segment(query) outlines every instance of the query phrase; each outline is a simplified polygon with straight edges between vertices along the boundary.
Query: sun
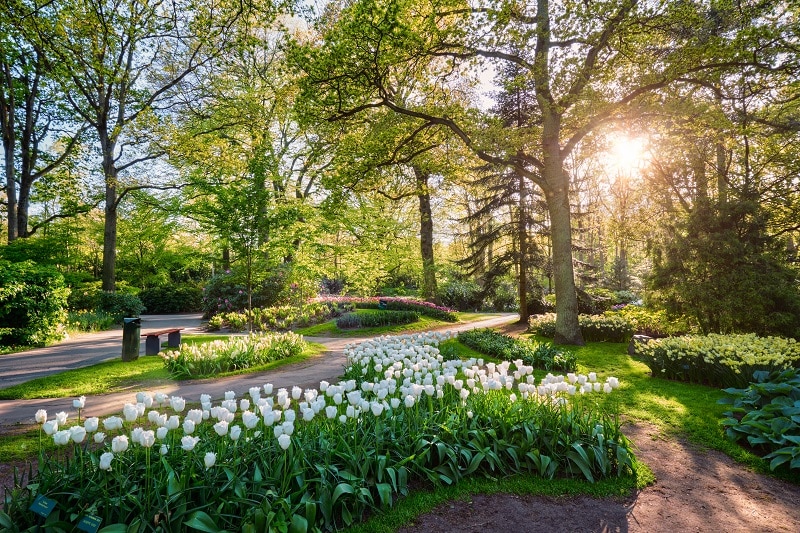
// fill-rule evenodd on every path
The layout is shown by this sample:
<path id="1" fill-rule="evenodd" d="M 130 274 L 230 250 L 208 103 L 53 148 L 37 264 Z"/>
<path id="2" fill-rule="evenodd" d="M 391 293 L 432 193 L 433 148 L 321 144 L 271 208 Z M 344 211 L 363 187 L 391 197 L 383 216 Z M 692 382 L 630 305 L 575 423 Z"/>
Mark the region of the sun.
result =
<path id="1" fill-rule="evenodd" d="M 621 133 L 611 134 L 607 137 L 609 147 L 605 155 L 604 163 L 610 175 L 626 175 L 631 176 L 639 173 L 642 168 L 646 166 L 650 159 L 649 149 L 647 139 L 643 137 L 636 137 Z"/>

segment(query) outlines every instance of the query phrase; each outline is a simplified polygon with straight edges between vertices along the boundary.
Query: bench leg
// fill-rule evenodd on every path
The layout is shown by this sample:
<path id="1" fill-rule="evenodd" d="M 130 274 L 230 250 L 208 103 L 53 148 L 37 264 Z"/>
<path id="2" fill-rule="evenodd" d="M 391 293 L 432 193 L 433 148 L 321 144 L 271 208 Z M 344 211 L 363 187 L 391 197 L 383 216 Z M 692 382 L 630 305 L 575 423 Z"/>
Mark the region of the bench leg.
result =
<path id="1" fill-rule="evenodd" d="M 176 331 L 168 334 L 168 346 L 172 348 L 178 348 L 181 343 L 181 331 Z"/>
<path id="2" fill-rule="evenodd" d="M 145 348 L 145 355 L 157 355 L 160 351 L 160 345 L 159 336 L 155 335 L 147 335 L 146 339 Z"/>

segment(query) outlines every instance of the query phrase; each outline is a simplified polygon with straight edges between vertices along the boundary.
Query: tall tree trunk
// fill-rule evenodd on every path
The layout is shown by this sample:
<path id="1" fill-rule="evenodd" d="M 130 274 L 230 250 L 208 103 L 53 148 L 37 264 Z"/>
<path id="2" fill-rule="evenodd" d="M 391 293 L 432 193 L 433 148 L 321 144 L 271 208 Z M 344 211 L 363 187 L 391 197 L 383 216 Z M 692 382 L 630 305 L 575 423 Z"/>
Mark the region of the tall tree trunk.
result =
<path id="1" fill-rule="evenodd" d="M 529 314 L 527 299 L 528 287 L 528 268 L 526 264 L 528 257 L 527 212 L 525 203 L 526 197 L 525 179 L 521 173 L 518 173 L 519 195 L 518 234 L 519 247 L 518 262 L 519 277 L 518 278 L 519 300 L 519 323 L 528 324 Z"/>
<path id="2" fill-rule="evenodd" d="M 547 198 L 547 203 L 551 221 L 551 232 L 553 263 L 553 278 L 556 297 L 556 330 L 554 342 L 560 344 L 583 345 L 584 343 L 578 322 L 578 306 L 572 257 L 572 244 L 568 188 L 567 183 L 550 191 L 545 191 Z"/>
<path id="3" fill-rule="evenodd" d="M 117 176 L 118 172 L 113 159 L 113 145 L 109 145 L 104 151 L 103 166 L 105 177 L 105 210 L 102 279 L 102 290 L 111 292 L 115 292 L 115 275 L 117 228 Z"/>
<path id="4" fill-rule="evenodd" d="M 7 211 L 8 217 L 7 239 L 9 243 L 13 242 L 17 237 L 18 233 L 17 228 L 17 200 L 14 161 L 13 138 L 8 143 L 4 134 L 5 177 L 6 181 Z"/>
<path id="5" fill-rule="evenodd" d="M 433 245 L 433 228 L 432 213 L 428 180 L 430 174 L 415 165 L 413 169 L 416 181 L 417 196 L 419 201 L 420 227 L 420 247 L 423 270 L 423 280 L 422 295 L 424 299 L 438 304 L 438 296 Z"/>
<path id="6" fill-rule="evenodd" d="M 14 80 L 8 63 L 2 62 L 3 87 L 0 91 L 0 124 L 2 131 L 5 165 L 8 225 L 7 230 L 7 239 L 9 243 L 13 242 L 18 235 L 17 226 L 17 202 L 14 159 L 14 151 L 16 143 L 15 122 Z"/>

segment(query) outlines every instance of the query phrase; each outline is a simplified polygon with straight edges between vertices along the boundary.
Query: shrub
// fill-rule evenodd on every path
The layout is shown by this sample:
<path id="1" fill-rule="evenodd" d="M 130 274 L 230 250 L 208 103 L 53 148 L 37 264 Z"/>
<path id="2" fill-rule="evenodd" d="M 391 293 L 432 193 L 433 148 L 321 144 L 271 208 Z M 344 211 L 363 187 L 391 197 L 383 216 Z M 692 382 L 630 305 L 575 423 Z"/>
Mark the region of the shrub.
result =
<path id="1" fill-rule="evenodd" d="M 347 313 L 336 319 L 336 326 L 341 329 L 378 327 L 385 326 L 400 325 L 413 323 L 419 320 L 420 314 L 415 311 L 364 310 L 354 313 Z"/>
<path id="2" fill-rule="evenodd" d="M 489 329 L 476 329 L 458 333 L 458 340 L 464 344 L 482 353 L 508 361 L 520 360 L 523 364 L 547 370 L 555 370 L 572 371 L 576 369 L 577 363 L 575 355 L 568 352 L 562 352 L 550 343 L 542 343 L 526 340 L 515 339 Z"/>
<path id="3" fill-rule="evenodd" d="M 722 422 L 728 437 L 735 442 L 743 439 L 766 459 L 770 459 L 770 469 L 774 470 L 782 465 L 788 464 L 789 469 L 800 469 L 800 369 L 795 368 L 779 372 L 754 372 L 754 381 L 745 389 L 728 388 L 724 390 L 731 397 L 720 399 L 719 403 L 733 406 L 731 410 L 724 413 L 725 418 Z"/>
<path id="4" fill-rule="evenodd" d="M 440 299 L 445 306 L 462 311 L 467 311 L 479 309 L 482 305 L 481 287 L 476 282 L 456 279 L 451 279 L 440 286 L 439 293 Z"/>
<path id="5" fill-rule="evenodd" d="M 30 261 L 15 263 L 0 261 L 0 345 L 44 345 L 63 336 L 66 317 L 65 311 L 69 290 L 64 284 L 63 276 L 53 268 L 40 266 Z"/>
<path id="6" fill-rule="evenodd" d="M 187 379 L 213 376 L 223 372 L 241 370 L 298 355 L 304 350 L 306 345 L 301 336 L 291 332 L 281 333 L 257 334 L 198 344 L 182 345 L 179 350 L 162 352 L 166 368 L 175 379 Z"/>
<path id="7" fill-rule="evenodd" d="M 745 388 L 754 372 L 761 371 L 771 372 L 780 371 L 800 365 L 800 346 L 792 339 L 773 337 L 759 337 L 753 334 L 741 335 L 729 335 L 712 334 L 705 336 L 689 336 L 654 339 L 649 342 L 637 344 L 635 356 L 643 361 L 650 369 L 653 376 L 714 386 Z"/>
<path id="8" fill-rule="evenodd" d="M 68 309 L 72 311 L 78 311 L 82 310 L 91 311 L 101 310 L 102 284 L 100 281 L 90 281 L 73 285 L 68 300 Z M 139 293 L 139 289 L 131 286 L 126 281 L 117 281 L 115 293 L 135 296 Z"/>
<path id="9" fill-rule="evenodd" d="M 696 332 L 697 328 L 686 317 L 670 318 L 664 310 L 651 310 L 641 306 L 631 305 L 626 305 L 613 312 L 613 313 L 624 318 L 632 323 L 633 327 L 634 333 L 654 337 L 678 336 Z"/>
<path id="10" fill-rule="evenodd" d="M 140 315 L 144 310 L 144 306 L 137 296 L 123 293 L 102 291 L 99 296 L 98 310 L 106 313 L 114 317 L 115 323 L 121 323 L 124 317 L 135 317 Z"/>
<path id="11" fill-rule="evenodd" d="M 148 314 L 168 314 L 194 312 L 203 310 L 202 301 L 203 294 L 201 289 L 187 285 L 181 286 L 165 285 L 167 286 L 155 287 L 142 290 L 138 295 Z"/>
<path id="12" fill-rule="evenodd" d="M 209 318 L 215 314 L 222 312 L 247 310 L 249 305 L 246 281 L 241 273 L 226 271 L 211 278 L 203 289 L 202 300 L 202 309 L 205 317 Z M 283 268 L 275 268 L 266 277 L 254 284 L 251 297 L 252 308 L 267 308 L 287 303 L 291 295 L 291 285 Z"/>
<path id="13" fill-rule="evenodd" d="M 114 316 L 102 311 L 70 311 L 68 314 L 68 329 L 75 331 L 89 332 L 109 330 L 116 322 Z"/>

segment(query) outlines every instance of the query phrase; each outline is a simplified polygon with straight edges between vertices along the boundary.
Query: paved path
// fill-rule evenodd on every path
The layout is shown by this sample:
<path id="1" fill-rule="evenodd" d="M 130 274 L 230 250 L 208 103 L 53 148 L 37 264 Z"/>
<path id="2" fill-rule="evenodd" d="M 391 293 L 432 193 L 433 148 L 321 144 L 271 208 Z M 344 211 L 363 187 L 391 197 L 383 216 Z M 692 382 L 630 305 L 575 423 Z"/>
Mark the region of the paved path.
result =
<path id="1" fill-rule="evenodd" d="M 324 344 L 327 350 L 323 354 L 300 363 L 266 372 L 214 379 L 184 381 L 147 390 L 152 393 L 161 392 L 182 397 L 191 402 L 199 402 L 200 394 L 209 394 L 215 399 L 223 399 L 225 391 L 234 390 L 239 398 L 248 392 L 250 387 L 271 383 L 277 388 L 297 385 L 306 388 L 317 387 L 322 380 L 334 382 L 340 377 L 346 361 L 342 351 L 347 344 L 363 341 L 367 338 L 321 338 L 307 337 L 308 341 Z M 0 401 L 0 432 L 10 426 L 34 424 L 34 413 L 39 409 L 47 409 L 49 417 L 58 411 L 66 411 L 72 419 L 76 413 L 72 406 L 72 398 Z M 120 413 L 125 402 L 135 402 L 136 390 L 88 397 L 82 416 L 103 416 Z M 444 326 L 436 329 L 444 331 L 455 331 L 504 325 L 516 320 L 517 314 L 503 314 L 478 321 Z M 71 352 L 75 358 L 89 339 L 82 335 L 83 342 L 63 343 L 42 350 L 53 350 L 45 354 L 55 361 L 69 361 L 69 357 L 59 351 L 58 346 L 66 346 L 65 352 Z M 108 335 L 107 358 L 120 357 L 121 331 L 117 330 L 116 337 Z M 46 373 L 54 373 L 69 368 L 91 364 L 94 356 L 87 356 L 81 360 L 84 364 L 63 367 Z M 172 326 L 173 322 L 152 326 L 143 319 L 143 329 Z M 0 358 L 0 375 L 4 374 L 5 356 Z M 105 334 L 91 334 L 91 344 L 98 337 Z M 114 342 L 117 350 L 112 354 L 108 351 Z M 199 315 L 193 315 L 197 321 L 199 326 Z M 25 364 L 24 358 L 19 364 Z"/>

